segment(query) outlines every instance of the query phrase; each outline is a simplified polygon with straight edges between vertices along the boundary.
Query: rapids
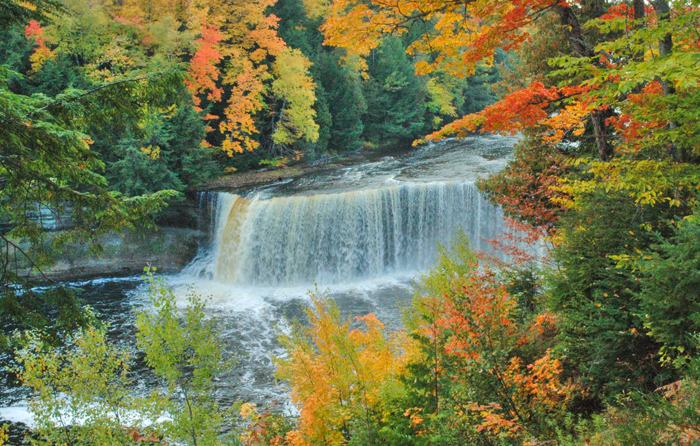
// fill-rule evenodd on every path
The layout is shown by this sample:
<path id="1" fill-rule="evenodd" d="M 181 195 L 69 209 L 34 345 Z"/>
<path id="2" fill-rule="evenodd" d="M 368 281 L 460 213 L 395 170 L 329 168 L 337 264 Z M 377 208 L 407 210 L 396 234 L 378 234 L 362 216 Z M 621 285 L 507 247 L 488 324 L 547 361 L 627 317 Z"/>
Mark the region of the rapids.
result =
<path id="1" fill-rule="evenodd" d="M 336 302 L 344 318 L 373 312 L 391 329 L 401 328 L 401 309 L 411 303 L 413 280 L 434 262 L 438 243 L 448 244 L 458 227 L 464 230 L 477 250 L 488 247 L 484 240 L 498 235 L 502 228 L 502 212 L 481 197 L 473 182 L 503 168 L 518 138 L 482 136 L 443 142 L 372 159 L 357 164 L 250 189 L 202 194 L 200 208 L 202 228 L 210 232 L 196 259 L 179 274 L 166 278 L 182 301 L 193 286 L 207 300 L 209 314 L 215 319 L 229 351 L 239 359 L 235 368 L 222 376 L 217 385 L 217 397 L 225 406 L 237 400 L 261 403 L 274 401 L 289 404 L 286 388 L 275 381 L 272 357 L 286 354 L 276 341 L 278 334 L 289 329 L 291 320 L 305 321 L 304 310 L 309 290 L 318 289 Z M 112 324 L 111 336 L 119 342 L 134 347 L 134 309 L 150 305 L 140 278 L 114 280 L 104 279 L 75 285 L 85 289 L 86 300 Z M 15 409 L 22 413 L 22 394 L 4 395 L 12 407 L 0 408 L 0 417 L 21 421 L 22 416 L 10 417 Z M 155 385 L 151 375 L 140 367 L 137 386 L 144 389 Z"/>
<path id="2" fill-rule="evenodd" d="M 483 198 L 474 185 L 477 178 L 502 170 L 517 138 L 487 137 L 448 141 L 346 167 L 251 189 L 202 195 L 203 215 L 207 217 L 211 235 L 197 258 L 181 274 L 169 280 L 183 296 L 190 283 L 210 299 L 209 306 L 232 350 L 241 357 L 236 370 L 222 380 L 223 394 L 257 401 L 286 400 L 285 389 L 273 380 L 274 366 L 270 357 L 285 355 L 275 340 L 278 333 L 289 329 L 289 320 L 305 321 L 304 308 L 310 290 L 318 289 L 334 300 L 345 318 L 374 312 L 390 329 L 401 328 L 401 310 L 411 303 L 414 279 L 434 262 L 438 244 L 447 245 L 460 227 L 465 232 L 476 250 L 488 249 L 485 240 L 498 235 L 503 229 L 502 212 Z"/>

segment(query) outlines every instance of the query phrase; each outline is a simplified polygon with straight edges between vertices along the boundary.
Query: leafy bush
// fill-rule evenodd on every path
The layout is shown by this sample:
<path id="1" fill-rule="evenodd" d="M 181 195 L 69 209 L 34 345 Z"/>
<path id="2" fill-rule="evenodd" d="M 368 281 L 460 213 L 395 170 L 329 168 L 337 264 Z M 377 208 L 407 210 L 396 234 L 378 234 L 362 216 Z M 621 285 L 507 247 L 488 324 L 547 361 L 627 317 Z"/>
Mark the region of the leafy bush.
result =
<path id="1" fill-rule="evenodd" d="M 176 306 L 176 295 L 161 282 L 151 277 L 149 290 L 153 309 L 140 312 L 137 318 L 139 346 L 145 355 L 146 362 L 163 381 L 163 386 L 143 395 L 135 389 L 131 367 L 134 360 L 131 353 L 106 339 L 106 327 L 90 327 L 78 330 L 64 349 L 58 351 L 45 344 L 39 332 L 29 332 L 23 337 L 24 348 L 19 351 L 17 358 L 21 367 L 16 370 L 25 385 L 31 389 L 30 409 L 34 416 L 34 435 L 31 442 L 37 445 L 63 444 L 76 445 L 130 445 L 137 441 L 154 441 L 201 446 L 221 444 L 225 438 L 221 433 L 227 413 L 218 406 L 213 396 L 214 378 L 229 366 L 212 321 L 205 318 L 203 301 L 193 291 L 187 296 L 188 304 L 181 313 Z M 237 439 L 229 438 L 235 444 Z"/>

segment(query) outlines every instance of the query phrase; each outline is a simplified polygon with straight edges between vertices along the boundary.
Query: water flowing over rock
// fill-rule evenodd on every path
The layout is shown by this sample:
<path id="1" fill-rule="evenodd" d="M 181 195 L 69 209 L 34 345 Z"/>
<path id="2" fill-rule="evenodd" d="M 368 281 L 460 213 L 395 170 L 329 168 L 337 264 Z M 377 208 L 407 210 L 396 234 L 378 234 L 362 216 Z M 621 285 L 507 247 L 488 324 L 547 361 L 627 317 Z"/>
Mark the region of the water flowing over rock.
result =
<path id="1" fill-rule="evenodd" d="M 240 285 L 266 286 L 346 283 L 393 274 L 414 272 L 434 262 L 438 243 L 447 244 L 458 228 L 464 230 L 476 250 L 486 248 L 485 241 L 502 231 L 502 211 L 487 202 L 471 182 L 430 182 L 337 193 L 275 197 L 267 199 L 254 195 L 245 198 L 234 194 L 220 193 L 216 198 L 216 213 L 212 245 L 207 254 L 188 268 L 189 274 L 211 278 L 219 282 Z"/>

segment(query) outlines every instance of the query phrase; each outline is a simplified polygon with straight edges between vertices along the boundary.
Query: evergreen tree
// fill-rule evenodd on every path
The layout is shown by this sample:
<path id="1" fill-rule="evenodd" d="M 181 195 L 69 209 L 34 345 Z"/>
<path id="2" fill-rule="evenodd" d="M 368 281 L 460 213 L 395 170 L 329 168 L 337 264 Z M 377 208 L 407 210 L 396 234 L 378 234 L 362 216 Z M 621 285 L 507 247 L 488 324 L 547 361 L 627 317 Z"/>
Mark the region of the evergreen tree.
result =
<path id="1" fill-rule="evenodd" d="M 143 77 L 99 85 L 90 90 L 67 89 L 52 98 L 42 94 L 22 95 L 9 90 L 10 79 L 18 75 L 1 66 L 0 71 L 0 211 L 0 323 L 0 348 L 6 347 L 7 335 L 16 329 L 39 328 L 50 338 L 55 339 L 89 320 L 73 294 L 60 287 L 53 287 L 46 291 L 28 289 L 24 276 L 50 264 L 67 242 L 78 240 L 94 244 L 95 237 L 107 231 L 132 227 L 138 223 L 147 223 L 149 215 L 164 206 L 167 200 L 175 195 L 174 191 L 160 191 L 149 196 L 140 196 L 129 199 L 108 190 L 105 179 L 101 174 L 105 166 L 91 146 L 92 140 L 84 131 L 86 122 L 103 123 L 119 113 L 130 117 L 130 107 L 142 100 L 158 106 L 173 99 L 167 90 L 182 80 L 177 76 Z M 0 31 L 5 32 L 27 17 L 43 17 L 46 10 L 31 9 L 31 3 L 5 2 L 0 12 Z M 49 237 L 37 213 L 48 212 L 67 230 Z M 10 9 L 19 8 L 17 13 L 6 18 L 5 3 Z M 53 2 L 33 2 L 40 8 Z"/>
<path id="2" fill-rule="evenodd" d="M 364 127 L 362 116 L 368 108 L 363 95 L 360 76 L 341 64 L 338 51 L 320 53 L 312 70 L 315 79 L 323 88 L 327 94 L 326 99 L 332 122 L 330 130 L 329 150 L 333 152 L 345 152 L 359 149 L 362 143 L 361 137 Z"/>
<path id="3" fill-rule="evenodd" d="M 663 217 L 657 209 L 639 209 L 630 198 L 620 194 L 594 193 L 577 211 L 565 215 L 559 225 L 565 232 L 565 242 L 554 250 L 559 269 L 550 279 L 549 305 L 562 316 L 562 325 L 558 348 L 569 369 L 581 378 L 589 389 L 588 396 L 589 403 L 598 404 L 600 400 L 623 391 L 638 388 L 649 390 L 659 386 L 661 378 L 657 370 L 659 366 L 655 355 L 659 347 L 647 333 L 639 316 L 641 308 L 637 294 L 641 291 L 640 284 L 630 270 L 617 267 L 617 262 L 613 257 L 647 249 L 654 242 L 654 234 L 643 229 L 645 225 L 656 226 Z"/>
<path id="4" fill-rule="evenodd" d="M 421 79 L 416 76 L 414 67 L 407 55 L 401 39 L 392 37 L 384 40 L 369 62 L 369 79 L 362 85 L 367 103 L 367 111 L 364 117 L 365 128 L 364 137 L 376 145 L 406 143 L 420 136 L 424 128 L 423 116 L 425 112 L 425 88 Z"/>
<path id="5" fill-rule="evenodd" d="M 700 330 L 700 227 L 697 211 L 691 219 L 680 222 L 673 237 L 666 239 L 660 238 L 660 243 L 656 245 L 642 257 L 639 263 L 640 273 L 640 290 L 637 296 L 640 302 L 639 317 L 652 338 L 663 345 L 662 354 L 668 358 L 685 357 L 690 354 L 697 357 L 698 345 L 696 337 Z"/>

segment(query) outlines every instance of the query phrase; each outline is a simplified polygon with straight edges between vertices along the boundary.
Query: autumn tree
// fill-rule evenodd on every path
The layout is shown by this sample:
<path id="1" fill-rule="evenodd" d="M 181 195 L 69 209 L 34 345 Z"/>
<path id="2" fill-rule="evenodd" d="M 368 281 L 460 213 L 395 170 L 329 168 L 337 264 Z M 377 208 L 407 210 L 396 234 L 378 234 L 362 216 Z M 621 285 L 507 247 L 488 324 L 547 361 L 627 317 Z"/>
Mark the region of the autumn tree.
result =
<path id="1" fill-rule="evenodd" d="M 314 120 L 316 113 L 313 108 L 316 99 L 314 91 L 315 85 L 308 72 L 311 63 L 299 50 L 285 49 L 275 60 L 274 68 L 277 78 L 272 85 L 272 91 L 278 101 L 282 102 L 279 113 L 273 115 L 272 147 L 270 150 L 273 155 L 282 154 L 289 149 L 288 145 L 299 139 L 314 143 L 319 137 L 318 131 L 319 127 Z"/>
<path id="2" fill-rule="evenodd" d="M 557 423 L 563 422 L 566 405 L 574 389 L 562 376 L 563 366 L 551 351 L 551 338 L 556 332 L 556 318 L 513 293 L 517 288 L 496 267 L 469 250 L 467 240 L 463 237 L 453 242 L 452 250 L 442 249 L 435 268 L 422 277 L 414 303 L 415 317 L 411 334 L 420 340 L 433 385 L 428 386 L 421 411 L 425 440 L 447 444 L 456 444 L 509 438 L 522 441 L 530 436 L 544 438 L 553 434 Z M 409 375 L 405 381 L 410 390 L 419 380 Z"/>
<path id="3" fill-rule="evenodd" d="M 0 315 L 3 321 L 2 344 L 7 347 L 7 334 L 15 329 L 42 328 L 49 337 L 66 334 L 71 328 L 88 322 L 90 318 L 82 312 L 75 296 L 60 287 L 52 287 L 47 292 L 25 288 L 24 276 L 39 273 L 70 240 L 94 244 L 97 236 L 107 231 L 124 229 L 148 222 L 153 212 L 163 207 L 175 192 L 165 190 L 152 195 L 127 198 L 108 190 L 105 178 L 100 174 L 105 165 L 91 148 L 92 140 L 84 131 L 86 121 L 100 122 L 110 118 L 107 113 L 101 115 L 98 109 L 123 110 L 128 115 L 132 101 L 152 101 L 156 105 L 159 99 L 169 100 L 164 86 L 178 81 L 178 76 L 155 75 L 131 78 L 98 85 L 89 90 L 69 89 L 52 98 L 40 94 L 25 96 L 12 92 L 8 86 L 12 73 L 3 67 L 0 77 L 0 139 L 3 149 L 0 159 L 0 177 L 2 181 L 0 200 L 3 204 L 0 215 L 3 225 L 0 235 L 2 250 L 0 257 Z M 49 238 L 46 231 L 45 216 L 50 216 L 53 224 L 66 230 Z M 9 27 L 14 22 L 2 22 L 0 26 Z"/>
<path id="4" fill-rule="evenodd" d="M 282 116 L 280 120 L 288 122 L 282 126 L 273 125 L 273 147 L 300 139 L 314 142 L 318 137 L 313 120 L 314 84 L 306 73 L 310 63 L 302 53 L 287 50 L 285 42 L 277 35 L 278 18 L 266 12 L 275 2 L 268 0 L 218 4 L 204 17 L 210 38 L 202 39 L 192 69 L 200 73 L 193 80 L 193 86 L 210 84 L 207 91 L 208 99 L 214 102 L 221 101 L 221 85 L 229 91 L 218 127 L 223 136 L 221 143 L 222 150 L 230 155 L 234 153 L 255 150 L 260 144 L 260 125 L 256 115 L 268 106 L 268 102 L 280 99 L 291 112 L 291 118 Z M 220 72 L 216 65 L 221 60 L 226 69 Z M 220 76 L 220 87 L 214 83 Z"/>
<path id="5" fill-rule="evenodd" d="M 379 426 L 383 416 L 390 408 L 383 406 L 387 396 L 394 391 L 394 383 L 412 352 L 412 348 L 403 332 L 388 333 L 381 322 L 372 314 L 355 319 L 361 328 L 350 329 L 350 321 L 343 321 L 336 306 L 320 294 L 311 294 L 311 306 L 307 313 L 309 320 L 309 328 L 297 327 L 292 335 L 282 337 L 281 341 L 288 351 L 288 357 L 278 360 L 278 377 L 287 381 L 290 385 L 292 398 L 301 410 L 299 429 L 286 434 L 289 444 L 297 446 L 316 444 L 341 445 L 353 441 L 357 444 L 381 444 Z"/>

